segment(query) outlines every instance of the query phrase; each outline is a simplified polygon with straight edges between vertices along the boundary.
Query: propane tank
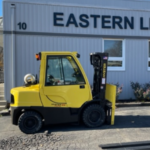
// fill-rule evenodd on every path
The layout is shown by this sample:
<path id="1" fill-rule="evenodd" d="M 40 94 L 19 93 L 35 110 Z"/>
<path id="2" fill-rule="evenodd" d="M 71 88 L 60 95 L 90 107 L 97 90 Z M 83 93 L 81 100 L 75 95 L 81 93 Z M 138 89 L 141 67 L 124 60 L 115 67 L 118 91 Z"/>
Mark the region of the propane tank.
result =
<path id="1" fill-rule="evenodd" d="M 31 85 L 36 84 L 36 77 L 32 74 L 28 74 L 24 76 L 24 82 L 26 86 L 27 86 Z"/>

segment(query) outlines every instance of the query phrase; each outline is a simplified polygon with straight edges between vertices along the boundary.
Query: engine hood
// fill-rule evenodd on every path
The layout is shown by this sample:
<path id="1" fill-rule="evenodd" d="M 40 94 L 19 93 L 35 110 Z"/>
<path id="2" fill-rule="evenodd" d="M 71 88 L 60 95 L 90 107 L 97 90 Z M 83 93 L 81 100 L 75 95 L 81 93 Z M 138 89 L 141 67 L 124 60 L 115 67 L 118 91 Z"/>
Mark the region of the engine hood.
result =
<path id="1" fill-rule="evenodd" d="M 10 92 L 11 94 L 11 106 L 15 107 L 18 106 L 42 106 L 42 104 L 40 98 L 39 88 L 39 84 L 35 85 L 33 85 L 26 87 L 24 86 L 20 87 L 12 88 Z"/>
<path id="2" fill-rule="evenodd" d="M 33 91 L 38 92 L 39 92 L 39 84 L 35 84 L 37 85 L 32 85 L 27 87 L 25 86 L 12 88 L 10 92 L 12 93 L 10 94 L 13 94 L 17 92 L 35 92 Z"/>

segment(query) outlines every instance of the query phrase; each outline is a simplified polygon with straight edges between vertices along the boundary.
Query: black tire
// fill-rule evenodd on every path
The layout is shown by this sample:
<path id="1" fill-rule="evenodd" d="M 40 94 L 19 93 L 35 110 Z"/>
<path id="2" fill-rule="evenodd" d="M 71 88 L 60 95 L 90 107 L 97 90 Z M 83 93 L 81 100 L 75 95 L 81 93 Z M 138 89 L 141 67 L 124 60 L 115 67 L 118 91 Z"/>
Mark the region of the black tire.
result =
<path id="1" fill-rule="evenodd" d="M 85 125 L 89 127 L 94 127 L 92 128 L 97 127 L 98 127 L 102 125 L 104 123 L 105 119 L 105 112 L 103 108 L 99 105 L 95 104 L 93 104 L 91 105 L 84 109 L 86 110 L 83 111 L 83 114 L 82 118 L 83 116 L 83 121 Z"/>
<path id="2" fill-rule="evenodd" d="M 18 123 L 18 125 L 21 131 L 27 134 L 32 134 L 37 132 L 41 129 L 42 125 L 42 120 L 41 116 L 37 113 L 33 111 L 27 111 L 22 114 L 21 115 L 19 118 Z"/>

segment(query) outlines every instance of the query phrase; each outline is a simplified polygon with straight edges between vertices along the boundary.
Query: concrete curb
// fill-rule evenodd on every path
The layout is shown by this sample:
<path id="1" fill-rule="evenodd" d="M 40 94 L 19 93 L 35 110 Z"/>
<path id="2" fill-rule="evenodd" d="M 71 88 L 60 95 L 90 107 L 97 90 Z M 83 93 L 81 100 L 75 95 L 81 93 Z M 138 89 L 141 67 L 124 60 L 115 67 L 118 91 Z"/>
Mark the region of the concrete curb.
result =
<path id="1" fill-rule="evenodd" d="M 146 106 L 150 106 L 150 102 L 149 101 L 147 102 L 116 102 L 116 107 L 133 107 Z"/>
<path id="2" fill-rule="evenodd" d="M 10 115 L 10 111 L 7 109 L 3 109 L 5 110 L 0 111 L 0 115 L 5 116 L 9 116 Z"/>

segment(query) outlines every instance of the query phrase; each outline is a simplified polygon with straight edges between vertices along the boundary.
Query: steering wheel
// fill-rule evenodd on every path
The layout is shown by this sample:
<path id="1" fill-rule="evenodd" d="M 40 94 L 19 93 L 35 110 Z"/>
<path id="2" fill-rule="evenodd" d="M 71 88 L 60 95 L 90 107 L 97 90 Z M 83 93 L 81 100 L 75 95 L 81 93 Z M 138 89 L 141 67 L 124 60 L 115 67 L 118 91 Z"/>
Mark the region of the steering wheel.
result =
<path id="1" fill-rule="evenodd" d="M 53 85 L 54 83 L 54 76 L 50 75 L 48 75 L 48 77 L 50 85 Z"/>

